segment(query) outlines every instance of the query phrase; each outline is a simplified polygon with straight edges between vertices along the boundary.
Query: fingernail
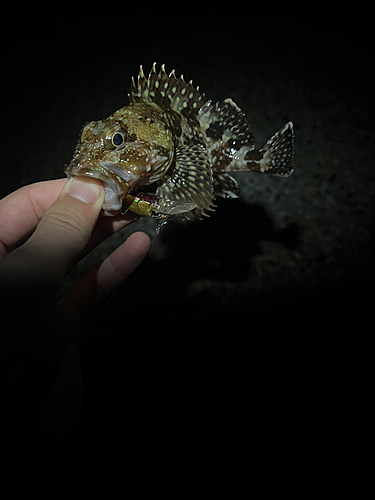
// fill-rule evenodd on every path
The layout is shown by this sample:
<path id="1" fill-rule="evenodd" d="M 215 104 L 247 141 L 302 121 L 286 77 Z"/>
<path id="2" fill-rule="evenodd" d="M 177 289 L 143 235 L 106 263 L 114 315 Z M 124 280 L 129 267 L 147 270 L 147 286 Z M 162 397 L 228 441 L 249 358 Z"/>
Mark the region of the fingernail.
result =
<path id="1" fill-rule="evenodd" d="M 98 181 L 93 179 L 89 177 L 73 177 L 72 181 L 69 187 L 69 194 L 73 197 L 82 201 L 89 204 L 95 204 L 98 199 L 103 191 L 103 187 Z"/>

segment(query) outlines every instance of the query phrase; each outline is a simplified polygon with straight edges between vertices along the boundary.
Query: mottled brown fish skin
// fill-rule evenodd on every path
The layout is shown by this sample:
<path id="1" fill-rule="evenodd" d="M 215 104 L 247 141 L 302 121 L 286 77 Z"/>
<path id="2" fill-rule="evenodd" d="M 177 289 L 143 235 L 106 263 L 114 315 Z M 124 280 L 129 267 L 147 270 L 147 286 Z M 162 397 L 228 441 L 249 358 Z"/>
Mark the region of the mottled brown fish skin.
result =
<path id="1" fill-rule="evenodd" d="M 177 80 L 174 71 L 168 76 L 163 65 L 158 75 L 154 64 L 147 79 L 141 66 L 137 82 L 132 81 L 129 105 L 120 109 L 104 120 L 89 123 L 84 128 L 74 156 L 66 171 L 67 175 L 90 175 L 102 180 L 106 190 L 104 209 L 111 212 L 120 210 L 123 201 L 129 193 L 136 196 L 141 189 L 156 191 L 155 204 L 147 213 L 177 214 L 184 218 L 189 218 L 188 212 L 198 215 L 209 215 L 204 211 L 213 209 L 214 194 L 227 197 L 238 197 L 240 192 L 237 182 L 227 173 L 235 171 L 249 171 L 288 176 L 293 172 L 293 129 L 291 121 L 285 125 L 260 150 L 255 150 L 254 136 L 245 116 L 236 104 L 230 99 L 214 104 L 189 83 L 185 82 L 182 76 Z"/>

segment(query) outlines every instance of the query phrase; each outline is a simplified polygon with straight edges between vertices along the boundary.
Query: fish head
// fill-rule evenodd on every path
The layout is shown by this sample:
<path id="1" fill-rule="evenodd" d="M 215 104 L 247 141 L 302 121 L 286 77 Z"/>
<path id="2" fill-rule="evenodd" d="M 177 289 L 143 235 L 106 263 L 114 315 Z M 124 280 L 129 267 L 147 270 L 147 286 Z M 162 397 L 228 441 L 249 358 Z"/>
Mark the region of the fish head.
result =
<path id="1" fill-rule="evenodd" d="M 172 135 L 161 119 L 157 120 L 148 109 L 134 109 L 138 106 L 128 106 L 116 112 L 105 120 L 93 121 L 86 124 L 83 129 L 74 155 L 65 172 L 69 178 L 76 175 L 84 175 L 99 179 L 103 183 L 105 190 L 105 199 L 103 205 L 104 213 L 115 212 L 121 209 L 123 200 L 128 193 L 143 185 L 155 182 L 164 175 L 173 158 L 173 142 Z"/>

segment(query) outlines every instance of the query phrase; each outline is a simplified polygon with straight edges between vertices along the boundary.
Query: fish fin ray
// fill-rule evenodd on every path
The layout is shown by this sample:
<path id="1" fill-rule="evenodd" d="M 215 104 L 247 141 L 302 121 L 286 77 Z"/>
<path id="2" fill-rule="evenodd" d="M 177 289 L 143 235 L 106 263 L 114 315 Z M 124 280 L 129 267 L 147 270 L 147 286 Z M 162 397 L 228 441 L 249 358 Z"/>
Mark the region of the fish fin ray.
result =
<path id="1" fill-rule="evenodd" d="M 236 198 L 240 197 L 241 190 L 238 185 L 237 180 L 228 174 L 224 173 L 225 174 L 215 174 L 213 180 L 213 187 L 215 196 L 220 196 L 224 198 Z"/>
<path id="2" fill-rule="evenodd" d="M 163 199 L 178 202 L 185 207 L 189 202 L 192 206 L 187 210 L 182 211 L 184 212 L 196 210 L 202 214 L 205 209 L 212 210 L 214 197 L 212 183 L 212 173 L 209 160 L 206 149 L 200 145 L 185 145 L 177 148 L 175 158 L 175 165 L 170 177 L 165 180 L 162 185 L 157 188 L 156 195 Z"/>
<path id="3" fill-rule="evenodd" d="M 214 104 L 210 100 L 199 110 L 198 117 L 200 124 L 205 131 L 208 143 L 212 145 L 212 156 L 215 157 L 215 143 L 221 152 L 231 151 L 232 155 L 243 146 L 250 150 L 254 149 L 255 145 L 253 133 L 244 113 L 240 109 L 230 98 Z M 216 166 L 213 166 L 214 171 Z"/>
<path id="4" fill-rule="evenodd" d="M 275 133 L 259 151 L 263 157 L 260 163 L 260 171 L 272 175 L 284 177 L 290 176 L 294 170 L 294 138 L 293 123 L 288 121 L 279 131 Z"/>
<path id="5" fill-rule="evenodd" d="M 221 150 L 219 155 L 218 153 L 219 160 L 214 164 L 213 169 L 215 173 L 242 171 L 257 172 L 283 177 L 287 177 L 293 173 L 294 169 L 293 163 L 294 161 L 294 139 L 293 126 L 292 122 L 288 122 L 268 140 L 266 144 L 258 150 L 251 150 L 245 146 L 241 147 L 237 154 L 230 152 Z"/>
<path id="6" fill-rule="evenodd" d="M 198 87 L 194 88 L 191 81 L 186 83 L 182 75 L 177 79 L 174 69 L 168 76 L 165 70 L 165 65 L 163 64 L 158 74 L 156 72 L 156 63 L 154 63 L 151 70 L 148 78 L 145 77 L 142 66 L 140 66 L 139 74 L 137 84 L 132 78 L 131 92 L 129 96 L 131 104 L 139 102 L 153 102 L 164 108 L 170 108 L 181 113 L 187 117 L 193 117 L 197 116 L 199 110 L 207 101 L 204 94 L 201 94 Z"/>

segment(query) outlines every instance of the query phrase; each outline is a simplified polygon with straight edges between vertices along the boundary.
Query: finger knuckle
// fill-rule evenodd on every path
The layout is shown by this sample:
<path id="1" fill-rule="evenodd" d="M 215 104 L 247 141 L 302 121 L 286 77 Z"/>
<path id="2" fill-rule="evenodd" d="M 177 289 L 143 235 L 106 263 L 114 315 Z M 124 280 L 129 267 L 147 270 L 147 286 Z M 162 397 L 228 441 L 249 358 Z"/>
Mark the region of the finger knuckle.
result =
<path id="1" fill-rule="evenodd" d="M 87 232 L 87 227 L 81 214 L 76 210 L 72 210 L 67 208 L 63 211 L 50 211 L 46 213 L 43 219 L 43 224 L 47 226 L 51 225 L 55 228 L 59 228 L 63 233 L 71 235 L 81 234 Z"/>

